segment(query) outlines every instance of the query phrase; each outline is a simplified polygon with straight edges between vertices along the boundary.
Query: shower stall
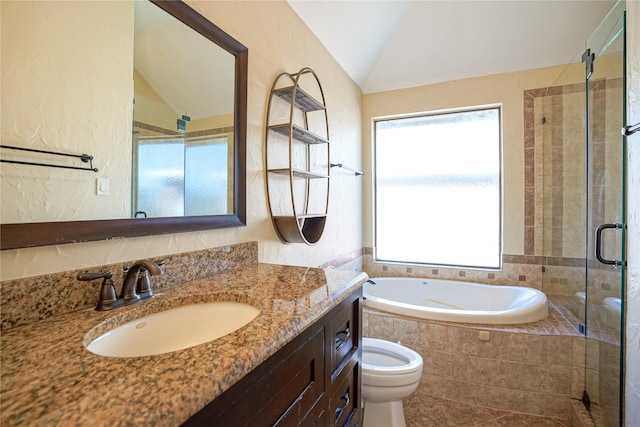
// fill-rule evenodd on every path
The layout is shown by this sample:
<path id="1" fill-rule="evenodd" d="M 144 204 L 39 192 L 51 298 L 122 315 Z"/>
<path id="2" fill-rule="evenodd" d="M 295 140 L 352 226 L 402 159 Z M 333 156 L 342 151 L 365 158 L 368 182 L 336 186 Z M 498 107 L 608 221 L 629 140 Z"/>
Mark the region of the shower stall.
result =
<path id="1" fill-rule="evenodd" d="M 582 388 L 582 400 L 597 426 L 622 426 L 623 404 L 622 360 L 624 328 L 625 244 L 625 138 L 621 133 L 625 115 L 625 2 L 618 2 L 553 84 L 549 87 L 526 91 L 525 96 L 531 107 L 525 113 L 525 126 L 530 126 L 532 138 L 525 149 L 531 149 L 531 179 L 527 184 L 527 202 L 539 207 L 531 219 L 535 254 L 541 257 L 543 268 L 543 289 L 584 337 L 584 347 L 567 349 L 584 360 L 576 376 L 581 384 L 573 386 Z"/>

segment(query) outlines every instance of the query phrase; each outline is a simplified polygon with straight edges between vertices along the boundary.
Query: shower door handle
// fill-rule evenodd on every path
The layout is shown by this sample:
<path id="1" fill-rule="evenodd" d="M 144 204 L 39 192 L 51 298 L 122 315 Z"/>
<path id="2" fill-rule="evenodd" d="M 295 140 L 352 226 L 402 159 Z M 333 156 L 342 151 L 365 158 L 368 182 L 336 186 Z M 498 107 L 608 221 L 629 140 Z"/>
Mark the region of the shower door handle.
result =
<path id="1" fill-rule="evenodd" d="M 623 229 L 625 226 L 622 224 L 616 223 L 611 224 L 603 224 L 599 226 L 596 230 L 595 235 L 595 255 L 599 262 L 608 265 L 614 265 L 616 266 L 623 265 L 623 261 L 615 260 L 611 260 L 605 259 L 602 255 L 601 251 L 602 247 L 602 232 L 607 229 Z"/>

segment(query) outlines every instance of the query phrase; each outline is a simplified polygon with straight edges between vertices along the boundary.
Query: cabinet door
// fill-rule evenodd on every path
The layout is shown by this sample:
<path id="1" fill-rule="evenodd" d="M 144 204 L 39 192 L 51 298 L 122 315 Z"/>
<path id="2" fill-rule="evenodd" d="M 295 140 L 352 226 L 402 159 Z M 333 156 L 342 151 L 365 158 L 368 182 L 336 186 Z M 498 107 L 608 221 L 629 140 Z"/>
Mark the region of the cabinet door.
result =
<path id="1" fill-rule="evenodd" d="M 331 381 L 335 381 L 338 376 L 357 350 L 359 345 L 359 338 L 360 334 L 359 327 L 360 300 L 356 299 L 349 304 L 344 305 L 342 309 L 332 318 L 329 324 L 328 337 L 329 340 L 328 347 L 330 351 L 330 363 Z"/>
<path id="2" fill-rule="evenodd" d="M 299 425 L 306 427 L 324 427 L 328 426 L 328 412 L 326 407 L 322 404 L 318 404 L 312 410 L 301 422 Z"/>
<path id="3" fill-rule="evenodd" d="M 314 327 L 293 341 L 261 365 L 250 375 L 246 377 L 186 422 L 185 426 L 269 426 L 273 425 L 284 426 L 296 426 L 307 415 L 322 397 L 325 389 L 324 356 L 324 328 Z"/>
<path id="4" fill-rule="evenodd" d="M 359 415 L 358 409 L 360 405 L 359 399 L 362 397 L 359 394 L 359 363 L 349 364 L 352 368 L 344 372 L 336 386 L 330 399 L 330 404 L 329 417 L 331 417 L 331 426 L 354 426 L 358 423 Z"/>

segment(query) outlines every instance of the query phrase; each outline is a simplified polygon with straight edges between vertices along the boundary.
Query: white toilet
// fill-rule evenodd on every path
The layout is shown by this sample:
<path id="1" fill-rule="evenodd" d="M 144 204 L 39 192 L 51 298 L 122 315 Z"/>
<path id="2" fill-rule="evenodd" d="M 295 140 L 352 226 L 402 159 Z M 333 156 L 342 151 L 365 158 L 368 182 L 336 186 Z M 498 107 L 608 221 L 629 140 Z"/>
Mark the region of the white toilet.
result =
<path id="1" fill-rule="evenodd" d="M 423 371 L 423 359 L 418 353 L 399 344 L 379 339 L 362 337 L 362 394 L 364 402 L 364 417 L 363 426 L 368 427 L 406 427 L 402 399 L 408 396 L 417 389 Z"/>

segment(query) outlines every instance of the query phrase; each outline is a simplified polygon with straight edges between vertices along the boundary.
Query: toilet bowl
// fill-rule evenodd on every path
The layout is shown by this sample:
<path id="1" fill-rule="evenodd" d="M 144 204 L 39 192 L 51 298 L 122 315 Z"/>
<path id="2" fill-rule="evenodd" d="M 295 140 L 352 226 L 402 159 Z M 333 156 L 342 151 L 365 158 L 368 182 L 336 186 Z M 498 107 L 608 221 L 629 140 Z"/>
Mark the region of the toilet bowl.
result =
<path id="1" fill-rule="evenodd" d="M 422 357 L 414 351 L 399 344 L 379 339 L 364 337 L 362 343 L 362 394 L 364 402 L 364 420 L 363 425 L 367 427 L 405 427 L 405 420 L 402 399 L 408 396 L 416 390 L 422 375 L 423 363 Z"/>

